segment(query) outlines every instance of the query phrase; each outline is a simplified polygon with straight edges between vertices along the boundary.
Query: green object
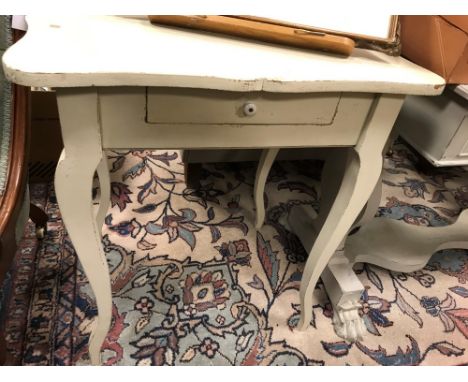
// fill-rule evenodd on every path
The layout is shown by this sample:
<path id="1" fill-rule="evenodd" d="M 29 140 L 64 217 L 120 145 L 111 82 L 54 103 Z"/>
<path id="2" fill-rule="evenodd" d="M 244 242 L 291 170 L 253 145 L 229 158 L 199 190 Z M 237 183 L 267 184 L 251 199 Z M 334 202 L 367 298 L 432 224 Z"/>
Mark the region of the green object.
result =
<path id="1" fill-rule="evenodd" d="M 6 183 L 11 135 L 11 105 L 12 91 L 11 84 L 5 79 L 2 65 L 0 65 L 0 195 L 4 194 Z M 10 16 L 0 16 L 0 57 L 2 56 L 8 46 L 12 44 L 11 21 Z"/>

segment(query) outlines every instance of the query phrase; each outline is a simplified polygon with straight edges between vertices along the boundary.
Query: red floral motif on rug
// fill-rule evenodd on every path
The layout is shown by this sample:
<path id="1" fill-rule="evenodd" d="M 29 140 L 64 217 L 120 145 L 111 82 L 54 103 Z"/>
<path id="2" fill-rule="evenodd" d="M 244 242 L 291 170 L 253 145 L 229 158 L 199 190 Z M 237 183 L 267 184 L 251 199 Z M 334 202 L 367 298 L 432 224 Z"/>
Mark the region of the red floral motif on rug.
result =
<path id="1" fill-rule="evenodd" d="M 292 206 L 303 203 L 318 208 L 317 187 L 321 164 L 313 161 L 277 162 L 272 169 L 266 186 L 267 204 L 266 225 L 256 233 L 254 228 L 252 191 L 255 171 L 255 163 L 204 165 L 200 189 L 186 189 L 179 151 L 144 151 L 108 152 L 112 176 L 112 206 L 106 218 L 103 241 L 111 273 L 113 296 L 113 319 L 111 329 L 102 349 L 103 364 L 110 365 L 454 365 L 468 363 L 467 345 L 468 291 L 467 287 L 468 251 L 457 250 L 437 252 L 423 270 L 406 274 L 388 271 L 371 265 L 358 265 L 355 270 L 364 285 L 361 314 L 368 332 L 362 342 L 345 342 L 334 333 L 331 308 L 322 284 L 318 284 L 314 294 L 312 318 L 308 331 L 300 332 L 295 329 L 300 317 L 299 286 L 306 255 L 298 239 L 281 224 Z M 9 349 L 18 363 L 26 365 L 79 365 L 88 363 L 87 342 L 96 317 L 94 298 L 63 226 L 52 188 L 41 188 L 35 194 L 47 199 L 46 208 L 50 218 L 47 235 L 35 255 L 36 241 L 29 235 L 22 244 L 12 275 L 13 294 L 9 301 L 9 314 L 6 318 Z M 385 164 L 383 198 L 379 215 L 404 221 L 409 224 L 438 226 L 449 224 L 467 204 L 468 174 L 461 168 L 436 169 L 430 174 L 418 168 L 419 159 L 402 144 L 397 144 Z"/>

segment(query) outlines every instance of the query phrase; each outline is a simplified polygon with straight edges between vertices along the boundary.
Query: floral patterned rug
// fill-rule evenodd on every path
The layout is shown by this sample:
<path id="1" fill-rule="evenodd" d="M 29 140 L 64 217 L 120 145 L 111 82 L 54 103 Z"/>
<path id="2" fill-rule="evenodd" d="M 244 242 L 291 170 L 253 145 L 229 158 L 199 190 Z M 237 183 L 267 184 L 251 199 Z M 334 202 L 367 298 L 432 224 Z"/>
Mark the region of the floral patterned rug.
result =
<path id="1" fill-rule="evenodd" d="M 253 226 L 253 190 L 255 162 L 203 165 L 201 189 L 186 189 L 180 151 L 108 152 L 112 176 L 112 208 L 106 218 L 103 240 L 111 272 L 113 295 L 113 323 L 102 352 L 105 365 L 468 365 L 468 250 L 447 250 L 436 253 L 424 270 L 406 274 L 386 270 L 365 264 L 357 265 L 356 272 L 366 289 L 362 297 L 362 314 L 368 332 L 363 341 L 350 343 L 338 338 L 332 327 L 332 310 L 321 282 L 315 290 L 312 322 L 305 333 L 295 330 L 300 314 L 298 290 L 306 254 L 297 238 L 280 223 L 292 206 L 303 203 L 316 207 L 321 164 L 317 161 L 276 162 L 267 180 L 267 224 L 257 232 Z M 79 365 L 88 363 L 87 341 L 97 313 L 92 294 L 62 223 L 52 186 L 36 185 L 32 192 L 35 202 L 44 205 L 49 215 L 48 232 L 36 254 L 32 228 L 21 245 L 12 274 L 12 283 L 6 327 L 9 350 L 15 362 L 25 365 Z M 383 196 L 379 215 L 402 220 L 410 224 L 436 226 L 450 224 L 463 208 L 468 208 L 468 171 L 462 168 L 437 169 L 429 166 L 401 142 L 386 159 Z"/>

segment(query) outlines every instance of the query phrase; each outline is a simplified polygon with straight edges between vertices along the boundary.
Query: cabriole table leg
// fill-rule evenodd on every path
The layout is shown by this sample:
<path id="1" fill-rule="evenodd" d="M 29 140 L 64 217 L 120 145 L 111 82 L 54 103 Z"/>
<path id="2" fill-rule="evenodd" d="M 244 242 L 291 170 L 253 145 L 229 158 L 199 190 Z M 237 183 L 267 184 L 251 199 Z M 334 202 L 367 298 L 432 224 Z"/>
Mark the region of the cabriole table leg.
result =
<path id="1" fill-rule="evenodd" d="M 255 179 L 254 192 L 254 201 L 256 209 L 256 220 L 255 225 L 256 229 L 260 229 L 263 225 L 265 216 L 264 191 L 267 177 L 274 161 L 279 151 L 279 148 L 272 148 L 268 149 L 263 149 L 258 165 Z"/>
<path id="2" fill-rule="evenodd" d="M 96 220 L 98 229 L 102 229 L 104 223 L 105 217 L 109 209 L 111 201 L 111 185 L 109 169 L 106 153 L 102 150 L 102 157 L 97 169 L 100 190 L 99 205 L 98 209 L 96 213 Z"/>
<path id="3" fill-rule="evenodd" d="M 358 217 L 370 197 L 381 174 L 383 161 L 382 153 L 404 98 L 398 95 L 380 95 L 376 100 L 374 106 L 370 112 L 356 147 L 346 150 L 346 167 L 341 185 L 331 208 L 312 246 L 306 247 L 309 253 L 301 282 L 300 296 L 301 304 L 301 320 L 298 326 L 299 330 L 305 330 L 309 325 L 312 313 L 312 294 L 319 277 Z M 311 232 L 303 225 L 295 225 L 294 230 L 303 243 L 310 243 Z M 291 214 L 295 214 L 292 209 Z"/>
<path id="4" fill-rule="evenodd" d="M 59 89 L 57 93 L 64 145 L 65 148 L 56 170 L 55 186 L 58 202 L 64 223 L 96 298 L 98 312 L 97 323 L 91 334 L 89 344 L 89 352 L 92 364 L 100 364 L 100 349 L 110 327 L 112 307 L 111 285 L 108 267 L 101 241 L 101 227 L 97 223 L 92 201 L 92 182 L 95 171 L 99 168 L 98 172 L 101 181 L 107 180 L 102 169 L 104 157 L 101 147 L 100 128 L 98 113 L 97 90 L 86 88 L 75 88 L 73 89 Z M 105 212 L 99 212 L 97 219 L 101 222 Z M 105 186 L 103 196 L 107 193 Z"/>

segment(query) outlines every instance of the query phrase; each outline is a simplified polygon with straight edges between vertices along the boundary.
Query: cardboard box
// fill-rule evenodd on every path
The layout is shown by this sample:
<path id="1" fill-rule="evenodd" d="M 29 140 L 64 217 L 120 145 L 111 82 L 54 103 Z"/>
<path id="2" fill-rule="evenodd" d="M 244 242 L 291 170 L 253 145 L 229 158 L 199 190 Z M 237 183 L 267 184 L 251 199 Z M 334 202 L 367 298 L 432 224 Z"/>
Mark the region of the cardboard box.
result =
<path id="1" fill-rule="evenodd" d="M 468 16 L 400 16 L 401 28 L 401 33 L 402 55 L 413 62 L 430 70 L 445 78 L 446 82 L 452 84 L 468 84 Z"/>

